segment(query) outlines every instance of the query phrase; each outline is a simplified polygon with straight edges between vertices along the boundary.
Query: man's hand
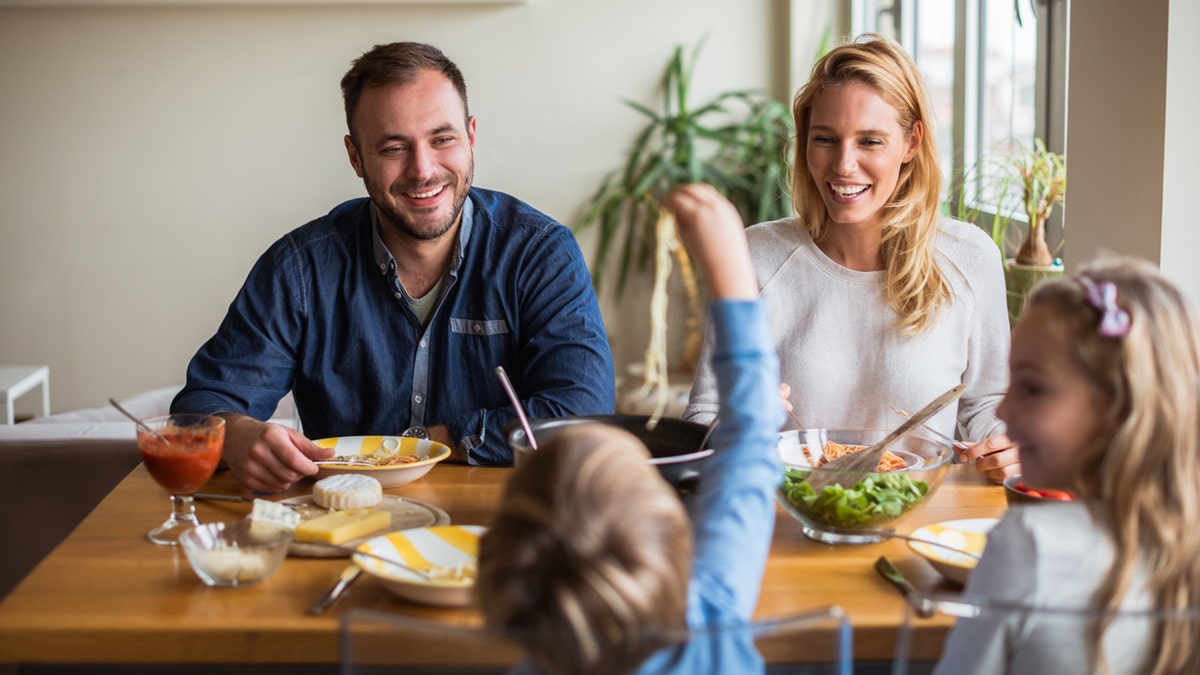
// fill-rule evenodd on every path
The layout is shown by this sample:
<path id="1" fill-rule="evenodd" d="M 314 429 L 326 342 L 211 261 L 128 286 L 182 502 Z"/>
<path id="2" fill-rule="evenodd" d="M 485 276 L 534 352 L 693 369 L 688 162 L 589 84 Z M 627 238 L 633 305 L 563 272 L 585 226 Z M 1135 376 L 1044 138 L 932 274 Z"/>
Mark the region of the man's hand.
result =
<path id="1" fill-rule="evenodd" d="M 427 427 L 430 440 L 442 443 L 448 446 L 451 450 L 451 454 L 445 461 L 452 463 L 467 463 L 468 459 L 465 453 L 460 452 L 457 446 L 451 437 L 450 431 L 446 425 L 434 425 Z"/>
<path id="2" fill-rule="evenodd" d="M 1020 474 L 1020 470 L 1018 446 L 1005 435 L 997 435 L 971 445 L 967 450 L 960 453 L 959 460 L 964 463 L 973 462 L 978 470 L 982 471 L 991 482 L 999 484 L 1008 476 Z"/>
<path id="3" fill-rule="evenodd" d="M 279 425 L 260 421 L 241 414 L 228 413 L 220 415 L 226 419 L 226 429 L 223 458 L 240 484 L 251 490 L 270 493 L 283 491 L 303 477 L 317 474 L 318 468 L 312 460 L 331 458 L 334 452 L 332 448 L 320 448 L 298 431 Z"/>

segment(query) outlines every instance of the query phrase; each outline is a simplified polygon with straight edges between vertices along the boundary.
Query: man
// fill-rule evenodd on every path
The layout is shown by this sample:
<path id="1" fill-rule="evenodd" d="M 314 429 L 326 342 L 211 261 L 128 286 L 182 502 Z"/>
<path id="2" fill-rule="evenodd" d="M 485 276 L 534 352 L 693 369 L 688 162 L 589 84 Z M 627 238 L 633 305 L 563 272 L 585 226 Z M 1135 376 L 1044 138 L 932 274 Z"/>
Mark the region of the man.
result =
<path id="1" fill-rule="evenodd" d="M 615 397 L 612 359 L 590 277 L 574 237 L 565 227 L 509 195 L 472 187 L 476 121 L 468 112 L 466 87 L 458 67 L 433 46 L 414 43 L 379 45 L 356 60 L 341 82 L 348 126 L 345 144 L 351 166 L 363 180 L 370 197 L 352 200 L 281 238 L 257 262 L 214 337 L 201 347 L 188 368 L 186 385 L 171 405 L 173 411 L 221 413 L 227 421 L 224 459 L 240 483 L 253 490 L 273 493 L 318 470 L 313 461 L 332 455 L 306 438 L 370 434 L 421 435 L 451 446 L 454 460 L 480 464 L 506 464 L 512 457 L 501 430 L 515 415 L 494 370 L 504 365 L 531 417 L 611 413 Z M 290 388 L 305 433 L 263 422 Z"/>

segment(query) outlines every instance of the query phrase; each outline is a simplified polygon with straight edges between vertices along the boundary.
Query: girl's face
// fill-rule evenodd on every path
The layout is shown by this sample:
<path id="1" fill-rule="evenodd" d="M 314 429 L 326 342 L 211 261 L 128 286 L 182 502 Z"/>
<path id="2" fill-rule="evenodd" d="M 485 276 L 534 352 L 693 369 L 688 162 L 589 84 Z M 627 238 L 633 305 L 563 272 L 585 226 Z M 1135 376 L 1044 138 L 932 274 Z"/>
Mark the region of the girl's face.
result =
<path id="1" fill-rule="evenodd" d="M 860 83 L 850 83 L 827 90 L 815 99 L 811 108 L 806 157 L 810 174 L 825 203 L 830 224 L 875 226 L 878 222 L 881 211 L 891 198 L 896 187 L 901 166 L 913 158 L 920 146 L 923 130 L 918 121 L 910 134 L 900 126 L 898 111 L 872 89 Z"/>
<path id="2" fill-rule="evenodd" d="M 1007 425 L 1007 436 L 1018 444 L 1023 478 L 1030 486 L 1060 489 L 1071 489 L 1083 448 L 1099 433 L 1103 411 L 1101 396 L 1073 363 L 1069 343 L 1062 327 L 1048 305 L 1036 305 L 1029 308 L 1014 330 L 1010 359 L 1010 381 L 1008 390 L 996 413 Z"/>

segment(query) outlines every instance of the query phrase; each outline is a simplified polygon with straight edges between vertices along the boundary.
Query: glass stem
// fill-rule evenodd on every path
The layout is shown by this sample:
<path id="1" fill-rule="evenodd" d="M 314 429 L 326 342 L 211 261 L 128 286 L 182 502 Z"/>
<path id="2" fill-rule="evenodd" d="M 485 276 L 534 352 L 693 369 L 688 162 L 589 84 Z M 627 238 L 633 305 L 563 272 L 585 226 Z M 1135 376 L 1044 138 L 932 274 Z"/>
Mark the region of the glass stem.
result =
<path id="1" fill-rule="evenodd" d="M 195 515 L 194 501 L 192 495 L 179 495 L 171 494 L 172 510 L 171 520 L 177 522 L 198 524 L 198 520 Z"/>

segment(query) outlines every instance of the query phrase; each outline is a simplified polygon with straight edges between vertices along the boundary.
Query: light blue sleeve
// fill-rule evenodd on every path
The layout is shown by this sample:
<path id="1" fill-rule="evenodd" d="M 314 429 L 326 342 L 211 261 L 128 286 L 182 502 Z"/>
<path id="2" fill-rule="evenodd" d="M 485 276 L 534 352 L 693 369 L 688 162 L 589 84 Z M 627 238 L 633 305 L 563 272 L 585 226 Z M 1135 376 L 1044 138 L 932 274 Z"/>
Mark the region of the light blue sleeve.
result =
<path id="1" fill-rule="evenodd" d="M 784 420 L 783 403 L 778 395 L 779 361 L 772 342 L 766 307 L 761 300 L 748 301 L 717 301 L 711 305 L 710 328 L 713 337 L 712 364 L 720 399 L 719 419 L 710 444 L 716 451 L 704 469 L 693 514 L 696 546 L 693 568 L 693 597 L 698 597 L 701 607 L 691 607 L 689 621 L 732 621 L 751 618 L 756 604 L 773 531 L 775 511 L 774 493 L 783 473 L 775 446 L 778 432 Z"/>

